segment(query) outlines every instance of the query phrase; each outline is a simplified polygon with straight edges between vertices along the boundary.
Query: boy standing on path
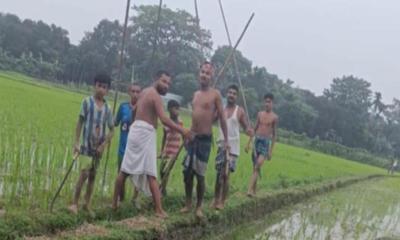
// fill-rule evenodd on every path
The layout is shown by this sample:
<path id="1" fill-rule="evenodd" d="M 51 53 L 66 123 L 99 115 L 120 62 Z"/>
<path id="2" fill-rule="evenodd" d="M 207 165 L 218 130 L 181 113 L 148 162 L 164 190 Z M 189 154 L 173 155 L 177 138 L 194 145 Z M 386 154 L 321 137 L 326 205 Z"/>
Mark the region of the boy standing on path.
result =
<path id="1" fill-rule="evenodd" d="M 133 122 L 135 118 L 136 112 L 136 106 L 139 95 L 141 91 L 141 87 L 134 84 L 129 86 L 128 93 L 130 97 L 130 101 L 124 102 L 120 104 L 116 117 L 115 122 L 115 127 L 120 126 L 120 135 L 118 153 L 118 173 L 120 169 L 125 151 L 130 126 Z M 125 193 L 125 189 L 123 185 L 123 187 L 120 196 L 120 201 L 123 201 Z"/>
<path id="2" fill-rule="evenodd" d="M 163 196 L 167 195 L 166 187 L 168 182 L 169 174 L 166 169 L 173 167 L 170 166 L 177 156 L 179 149 L 181 145 L 181 136 L 178 132 L 171 129 L 164 125 L 164 131 L 161 148 L 161 153 L 160 157 L 161 161 L 160 168 L 160 177 L 161 181 L 160 188 Z M 170 118 L 172 121 L 182 127 L 183 127 L 183 122 L 179 118 L 179 113 L 180 107 L 179 103 L 175 100 L 170 100 L 167 105 L 167 108 L 169 112 Z"/>
<path id="3" fill-rule="evenodd" d="M 78 206 L 81 190 L 85 182 L 87 181 L 87 188 L 85 198 L 85 203 L 83 208 L 91 213 L 91 199 L 94 187 L 96 172 L 103 152 L 106 146 L 110 143 L 114 130 L 112 111 L 104 98 L 107 94 L 111 84 L 111 78 L 106 74 L 102 73 L 95 76 L 94 83 L 94 95 L 86 98 L 83 100 L 76 128 L 75 137 L 74 154 L 80 154 L 79 163 L 81 167 L 81 171 L 79 179 L 76 186 L 73 202 L 69 207 L 69 210 L 76 215 L 78 212 Z M 106 127 L 110 128 L 108 133 L 106 136 Z M 80 137 L 82 133 L 82 140 L 80 145 Z"/>

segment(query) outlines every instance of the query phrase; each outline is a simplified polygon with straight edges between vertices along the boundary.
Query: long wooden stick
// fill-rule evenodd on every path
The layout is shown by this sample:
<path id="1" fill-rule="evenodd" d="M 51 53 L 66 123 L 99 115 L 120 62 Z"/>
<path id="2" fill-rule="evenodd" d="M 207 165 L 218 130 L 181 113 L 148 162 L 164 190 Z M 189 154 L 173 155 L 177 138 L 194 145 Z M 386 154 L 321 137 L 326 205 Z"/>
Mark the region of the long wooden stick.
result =
<path id="1" fill-rule="evenodd" d="M 240 90 L 241 88 L 241 93 L 245 111 L 248 123 L 251 124 L 251 123 L 248 111 L 247 102 L 245 96 L 244 89 L 242 83 L 238 65 L 236 56 L 235 51 L 232 56 L 233 60 L 233 63 L 237 79 L 238 79 Z M 227 36 L 228 42 L 230 47 L 232 48 L 232 44 L 230 34 L 228 27 L 227 22 L 222 4 L 222 0 L 218 0 L 220 9 L 224 24 L 225 29 Z"/>
<path id="2" fill-rule="evenodd" d="M 125 15 L 125 19 L 121 44 L 118 73 L 118 81 L 121 82 L 122 80 L 122 75 L 124 58 L 124 54 L 126 38 L 127 28 L 129 16 L 130 4 L 131 0 L 127 0 L 127 3 Z M 103 176 L 101 193 L 103 193 L 105 185 L 107 172 L 107 167 L 109 159 L 110 152 L 111 142 L 110 142 L 107 147 L 106 158 Z M 118 97 L 118 88 L 116 88 L 115 91 L 113 106 L 112 114 L 115 115 L 117 105 Z"/>
<path id="3" fill-rule="evenodd" d="M 226 184 L 230 169 L 229 167 L 231 159 L 229 151 L 225 150 L 224 151 L 224 159 L 223 166 L 219 174 L 219 179 L 217 180 L 220 188 L 219 187 L 219 191 L 217 194 L 219 200 L 222 198 L 224 190 L 225 184 Z"/>
<path id="4" fill-rule="evenodd" d="M 203 58 L 204 56 L 204 46 L 201 33 L 200 22 L 198 8 L 197 0 L 194 0 L 195 13 L 196 17 L 197 33 L 200 41 L 200 45 L 201 49 L 200 48 Z"/>
<path id="5" fill-rule="evenodd" d="M 50 212 L 54 211 L 53 210 L 54 204 L 60 193 L 67 179 L 70 174 L 75 163 L 79 155 L 80 154 L 75 154 L 71 163 L 64 178 L 59 187 L 51 202 L 50 207 Z"/>
<path id="6" fill-rule="evenodd" d="M 223 66 L 220 70 L 217 76 L 216 80 L 214 84 L 214 88 L 216 86 L 220 78 L 224 72 L 226 68 L 230 63 L 232 59 L 233 54 L 237 48 L 242 39 L 250 24 L 253 19 L 255 14 L 253 12 L 252 14 L 247 22 L 247 23 L 239 38 L 232 49 L 231 50 L 228 56 L 225 61 L 224 65 Z"/>
<path id="7" fill-rule="evenodd" d="M 166 182 L 174 165 L 178 158 L 181 152 L 184 147 L 184 143 L 182 143 L 175 157 L 170 161 L 168 165 L 166 165 L 164 174 L 162 180 L 161 178 L 160 190 L 163 191 L 166 187 Z"/>

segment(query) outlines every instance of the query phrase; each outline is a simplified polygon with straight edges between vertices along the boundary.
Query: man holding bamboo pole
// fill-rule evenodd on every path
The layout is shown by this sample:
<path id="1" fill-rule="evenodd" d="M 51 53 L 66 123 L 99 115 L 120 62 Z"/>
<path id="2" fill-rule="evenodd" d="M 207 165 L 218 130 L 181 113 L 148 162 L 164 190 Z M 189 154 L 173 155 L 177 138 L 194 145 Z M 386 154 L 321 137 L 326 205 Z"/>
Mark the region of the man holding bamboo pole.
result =
<path id="1" fill-rule="evenodd" d="M 253 136 L 253 131 L 248 123 L 244 109 L 236 104 L 237 99 L 239 92 L 239 87 L 236 85 L 229 85 L 227 92 L 227 104 L 224 110 L 228 129 L 227 133 L 228 137 L 228 142 L 230 147 L 229 152 L 226 152 L 223 147 L 224 136 L 221 127 L 219 130 L 219 134 L 218 143 L 219 145 L 216 158 L 216 167 L 217 175 L 216 179 L 214 200 L 211 207 L 218 209 L 223 209 L 225 201 L 226 200 L 229 188 L 229 173 L 235 171 L 240 152 L 240 127 L 242 127 L 250 138 Z"/>
<path id="2" fill-rule="evenodd" d="M 76 132 L 74 150 L 74 154 L 80 154 L 79 164 L 81 167 L 81 171 L 79 179 L 77 183 L 72 204 L 69 208 L 69 211 L 75 214 L 78 214 L 78 205 L 81 192 L 83 185 L 87 182 L 87 189 L 85 197 L 85 203 L 83 207 L 91 214 L 91 199 L 94 188 L 95 178 L 101 157 L 105 148 L 110 142 L 114 132 L 114 124 L 112 114 L 107 102 L 104 98 L 108 92 L 111 84 L 111 79 L 109 75 L 104 73 L 100 73 L 95 76 L 94 83 L 94 92 L 93 96 L 85 98 L 82 103 L 76 128 Z M 109 131 L 106 136 L 106 128 L 109 127 Z"/>
<path id="3" fill-rule="evenodd" d="M 153 85 L 143 90 L 140 95 L 137 104 L 136 118 L 129 131 L 127 144 L 119 175 L 116 180 L 113 201 L 113 210 L 118 208 L 120 192 L 125 179 L 129 176 L 137 189 L 143 192 L 145 195 L 152 196 L 154 204 L 155 215 L 160 218 L 168 217 L 162 207 L 161 200 L 161 196 L 156 178 L 157 176 L 157 155 L 156 148 L 157 136 L 156 131 L 158 123 L 158 118 L 165 125 L 181 134 L 187 138 L 191 136 L 190 131 L 173 122 L 164 112 L 161 95 L 165 95 L 168 91 L 171 81 L 171 76 L 167 71 L 161 70 L 155 74 Z"/>

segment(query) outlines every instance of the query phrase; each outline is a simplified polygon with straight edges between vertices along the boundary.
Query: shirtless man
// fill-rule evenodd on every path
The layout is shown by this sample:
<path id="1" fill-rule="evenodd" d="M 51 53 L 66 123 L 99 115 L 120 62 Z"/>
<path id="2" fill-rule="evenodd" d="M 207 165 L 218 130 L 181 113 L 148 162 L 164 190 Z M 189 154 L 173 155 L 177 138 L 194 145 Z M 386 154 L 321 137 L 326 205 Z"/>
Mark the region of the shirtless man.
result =
<path id="1" fill-rule="evenodd" d="M 255 128 L 255 134 L 254 147 L 252 156 L 253 162 L 253 173 L 250 182 L 247 195 L 251 197 L 255 196 L 256 190 L 257 179 L 259 175 L 261 167 L 266 159 L 271 160 L 272 154 L 276 139 L 276 132 L 278 120 L 278 116 L 272 111 L 273 106 L 273 102 L 274 96 L 271 94 L 266 94 L 264 97 L 265 107 L 265 111 L 260 111 L 257 116 L 257 120 Z M 245 150 L 248 152 L 249 150 L 251 141 L 249 141 L 247 146 Z"/>
<path id="2" fill-rule="evenodd" d="M 157 174 L 157 168 L 156 133 L 158 117 L 164 125 L 180 133 L 186 137 L 190 136 L 190 132 L 172 121 L 164 112 L 163 106 L 163 102 L 160 95 L 165 95 L 168 91 L 171 81 L 170 73 L 160 70 L 155 76 L 155 81 L 152 86 L 147 88 L 142 91 L 138 100 L 135 120 L 129 131 L 128 140 L 120 171 L 115 184 L 115 188 L 113 200 L 113 209 L 117 209 L 120 193 L 125 179 L 130 176 L 137 189 L 143 192 L 147 195 L 152 195 L 155 207 L 155 213 L 157 217 L 164 218 L 168 216 L 163 209 L 161 203 L 161 196 L 156 178 Z"/>
<path id="3" fill-rule="evenodd" d="M 186 198 L 185 207 L 181 211 L 182 213 L 186 213 L 190 211 L 192 207 L 192 196 L 194 175 L 197 179 L 197 195 L 196 216 L 202 219 L 203 215 L 202 210 L 202 205 L 205 189 L 205 174 L 211 148 L 212 136 L 212 125 L 214 120 L 215 112 L 217 112 L 224 139 L 222 144 L 224 149 L 228 149 L 226 120 L 225 115 L 223 110 L 222 99 L 219 91 L 211 87 L 211 83 L 214 69 L 210 62 L 204 62 L 201 66 L 199 76 L 200 89 L 194 93 L 192 104 L 192 123 L 191 130 L 195 135 L 194 139 L 187 144 L 187 154 L 183 163 L 184 168 L 183 172 L 184 178 Z"/>

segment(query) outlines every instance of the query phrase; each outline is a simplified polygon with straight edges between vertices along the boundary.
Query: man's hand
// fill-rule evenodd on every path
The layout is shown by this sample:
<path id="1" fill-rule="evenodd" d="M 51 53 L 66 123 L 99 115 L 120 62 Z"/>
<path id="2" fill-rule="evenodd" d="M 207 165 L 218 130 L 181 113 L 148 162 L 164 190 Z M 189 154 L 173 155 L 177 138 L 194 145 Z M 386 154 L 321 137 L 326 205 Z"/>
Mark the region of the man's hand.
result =
<path id="1" fill-rule="evenodd" d="M 246 133 L 249 137 L 253 137 L 254 135 L 254 130 L 250 128 L 248 129 L 247 129 Z"/>
<path id="2" fill-rule="evenodd" d="M 73 149 L 73 156 L 79 155 L 80 153 L 80 144 L 79 143 L 75 143 Z"/>
<path id="3" fill-rule="evenodd" d="M 251 148 L 250 144 L 246 144 L 248 145 L 245 147 L 245 153 L 249 153 L 251 149 Z"/>
<path id="4" fill-rule="evenodd" d="M 228 141 L 225 140 L 223 143 L 223 147 L 226 152 L 230 152 L 230 147 Z"/>
<path id="5" fill-rule="evenodd" d="M 106 146 L 106 142 L 105 142 L 99 146 L 96 150 L 96 153 L 99 157 L 102 156 L 102 155 L 104 151 Z"/>
<path id="6" fill-rule="evenodd" d="M 189 142 L 193 141 L 193 140 L 195 136 L 195 135 L 192 131 L 188 129 L 184 129 L 184 133 L 183 136 L 186 143 Z"/>

